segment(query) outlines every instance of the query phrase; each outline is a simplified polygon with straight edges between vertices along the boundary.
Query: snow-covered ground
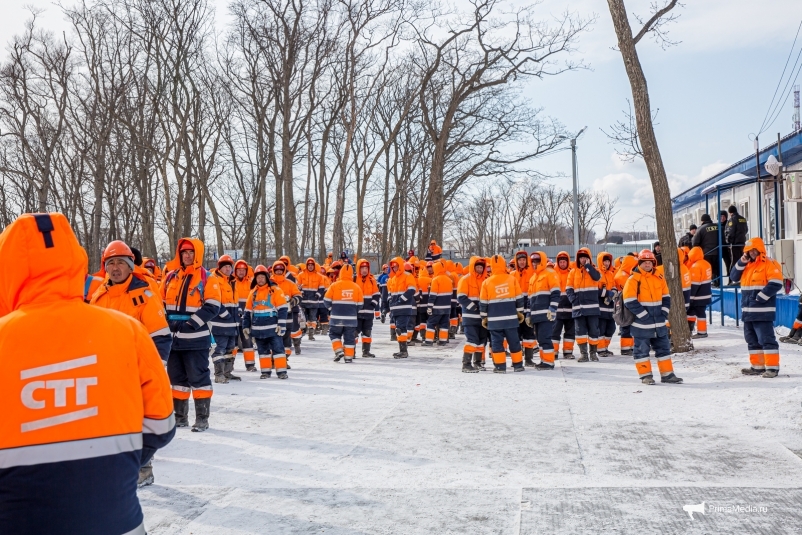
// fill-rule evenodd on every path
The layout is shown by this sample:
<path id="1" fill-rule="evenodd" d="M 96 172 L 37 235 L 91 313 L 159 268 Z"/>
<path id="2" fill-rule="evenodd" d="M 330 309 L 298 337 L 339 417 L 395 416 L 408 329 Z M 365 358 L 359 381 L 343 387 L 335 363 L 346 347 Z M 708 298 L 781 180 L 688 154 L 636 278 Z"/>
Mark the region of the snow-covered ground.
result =
<path id="1" fill-rule="evenodd" d="M 377 322 L 374 334 L 376 359 L 357 358 L 353 364 L 334 363 L 326 336 L 303 342 L 303 355 L 291 357 L 290 380 L 262 380 L 236 363 L 243 382 L 215 386 L 209 430 L 202 434 L 183 429 L 154 460 L 155 484 L 139 491 L 149 534 L 326 534 L 711 533 L 802 533 L 802 361 L 802 346 L 781 345 L 781 376 L 775 379 L 742 376 L 739 369 L 749 364 L 740 328 L 719 326 L 715 319 L 708 339 L 695 341 L 695 352 L 674 357 L 675 370 L 686 384 L 645 386 L 638 380 L 631 357 L 618 356 L 591 363 L 559 360 L 553 372 L 461 374 L 462 335 L 449 349 L 411 348 L 408 360 L 393 360 L 388 326 Z M 693 521 L 682 506 L 703 504 L 706 514 L 693 513 Z"/>

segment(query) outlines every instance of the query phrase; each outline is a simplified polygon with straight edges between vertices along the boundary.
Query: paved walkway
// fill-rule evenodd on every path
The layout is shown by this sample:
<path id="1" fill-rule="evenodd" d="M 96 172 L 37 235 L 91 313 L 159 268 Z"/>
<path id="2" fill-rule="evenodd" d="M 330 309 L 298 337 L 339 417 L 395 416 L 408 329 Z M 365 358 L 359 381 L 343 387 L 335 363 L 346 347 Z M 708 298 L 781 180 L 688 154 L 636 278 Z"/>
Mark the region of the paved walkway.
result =
<path id="1" fill-rule="evenodd" d="M 378 324 L 374 334 L 376 359 L 357 359 L 353 364 L 333 363 L 325 336 L 303 344 L 303 355 L 291 358 L 290 380 L 259 380 L 258 374 L 241 372 L 243 382 L 216 386 L 209 431 L 199 434 L 183 429 L 154 462 L 156 485 L 140 491 L 149 534 L 326 533 L 330 534 L 707 533 L 802 533 L 802 457 L 801 410 L 802 348 L 782 346 L 781 378 L 742 377 L 739 370 L 748 362 L 740 330 L 713 326 L 711 338 L 697 342 L 695 353 L 675 358 L 675 370 L 687 384 L 646 386 L 638 381 L 631 358 L 617 356 L 593 363 L 560 360 L 552 372 L 460 374 L 462 335 L 450 349 L 411 348 L 411 359 L 393 360 L 388 326 Z M 693 513 L 693 521 L 682 506 L 704 503 L 705 514 Z"/>

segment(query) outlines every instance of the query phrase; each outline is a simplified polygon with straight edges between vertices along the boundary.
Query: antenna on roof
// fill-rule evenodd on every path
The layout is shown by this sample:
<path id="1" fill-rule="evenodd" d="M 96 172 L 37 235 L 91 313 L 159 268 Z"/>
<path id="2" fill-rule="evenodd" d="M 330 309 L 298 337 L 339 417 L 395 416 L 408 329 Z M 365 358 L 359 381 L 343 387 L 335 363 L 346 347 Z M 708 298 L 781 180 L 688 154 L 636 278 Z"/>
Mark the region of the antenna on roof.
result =
<path id="1" fill-rule="evenodd" d="M 795 84 L 794 89 L 794 104 L 793 127 L 793 132 L 799 132 L 802 128 L 800 117 L 800 86 Z"/>

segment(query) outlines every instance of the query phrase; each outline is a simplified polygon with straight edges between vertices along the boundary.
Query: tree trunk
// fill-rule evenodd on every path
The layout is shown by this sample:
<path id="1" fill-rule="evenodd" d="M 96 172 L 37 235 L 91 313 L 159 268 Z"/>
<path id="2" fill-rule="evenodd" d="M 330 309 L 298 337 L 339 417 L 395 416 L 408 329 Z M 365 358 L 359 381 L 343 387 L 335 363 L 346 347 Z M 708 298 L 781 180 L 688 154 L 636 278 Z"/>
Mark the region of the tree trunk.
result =
<path id="1" fill-rule="evenodd" d="M 688 352 L 692 347 L 683 297 L 678 255 L 674 230 L 670 190 L 653 126 L 651 108 L 646 79 L 640 63 L 623 0 L 607 0 L 618 39 L 618 44 L 625 66 L 631 87 L 635 109 L 637 130 L 644 158 L 653 188 L 657 229 L 659 241 L 663 244 L 663 257 L 664 271 L 671 297 L 672 304 L 669 315 L 672 343 L 676 352 Z"/>
<path id="2" fill-rule="evenodd" d="M 432 159 L 426 207 L 426 214 L 421 235 L 421 239 L 427 242 L 433 239 L 442 245 L 443 235 L 444 211 L 445 203 L 443 193 L 443 177 L 445 162 L 445 154 L 447 137 L 441 132 L 441 137 L 435 145 Z"/>

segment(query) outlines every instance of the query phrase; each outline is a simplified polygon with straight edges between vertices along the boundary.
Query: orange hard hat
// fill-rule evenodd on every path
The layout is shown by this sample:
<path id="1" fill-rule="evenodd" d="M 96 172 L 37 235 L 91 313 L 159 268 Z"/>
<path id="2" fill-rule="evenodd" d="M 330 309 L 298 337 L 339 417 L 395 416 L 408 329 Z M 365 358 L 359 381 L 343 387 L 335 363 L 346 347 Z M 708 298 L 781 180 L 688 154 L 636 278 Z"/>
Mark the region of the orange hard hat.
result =
<path id="1" fill-rule="evenodd" d="M 181 244 L 179 250 L 179 252 L 186 250 L 193 250 L 194 252 L 194 246 L 191 241 L 187 240 L 183 240 Z"/>
<path id="2" fill-rule="evenodd" d="M 407 262 L 405 262 L 404 265 L 404 270 L 407 271 L 413 271 L 413 267 L 411 263 Z"/>
<path id="3" fill-rule="evenodd" d="M 129 246 L 122 241 L 116 240 L 108 244 L 103 253 L 102 257 L 103 261 L 115 257 L 128 257 L 133 261 L 135 257 Z"/>
<path id="4" fill-rule="evenodd" d="M 648 249 L 643 249 L 638 255 L 638 262 L 649 261 L 656 262 L 656 258 L 652 251 Z"/>
<path id="5" fill-rule="evenodd" d="M 258 264 L 254 270 L 254 278 L 257 274 L 261 273 L 267 275 L 269 278 L 269 270 L 265 266 L 260 264 L 259 266 Z"/>
<path id="6" fill-rule="evenodd" d="M 222 266 L 223 265 L 228 264 L 233 266 L 234 264 L 234 260 L 228 255 L 222 255 L 219 259 L 217 263 L 218 267 Z"/>

